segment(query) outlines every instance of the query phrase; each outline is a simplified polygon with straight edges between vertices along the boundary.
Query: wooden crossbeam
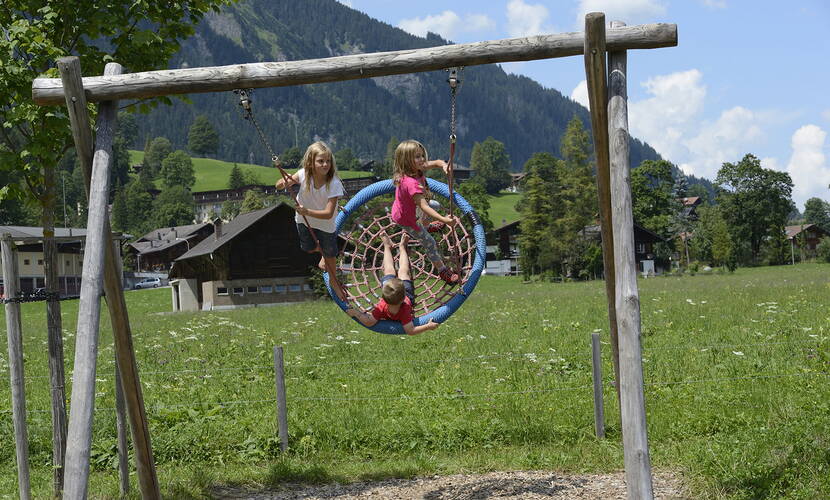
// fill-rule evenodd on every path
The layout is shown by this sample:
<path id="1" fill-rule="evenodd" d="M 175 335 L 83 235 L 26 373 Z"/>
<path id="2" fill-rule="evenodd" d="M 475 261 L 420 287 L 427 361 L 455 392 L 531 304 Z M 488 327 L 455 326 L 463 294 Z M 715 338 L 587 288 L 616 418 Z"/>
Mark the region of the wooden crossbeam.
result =
<path id="1" fill-rule="evenodd" d="M 309 60 L 240 64 L 227 66 L 175 69 L 82 78 L 86 99 L 91 102 L 125 99 L 141 99 L 168 95 L 226 91 L 241 88 L 275 87 L 339 81 L 438 70 L 450 67 L 533 60 L 582 55 L 584 47 L 584 33 L 574 32 L 461 44 L 388 52 L 361 54 Z M 606 46 L 608 50 L 646 49 L 676 46 L 678 42 L 676 25 L 659 23 L 609 29 L 606 33 Z M 61 79 L 39 78 L 33 81 L 32 94 L 34 102 L 39 105 L 60 105 L 66 103 Z"/>

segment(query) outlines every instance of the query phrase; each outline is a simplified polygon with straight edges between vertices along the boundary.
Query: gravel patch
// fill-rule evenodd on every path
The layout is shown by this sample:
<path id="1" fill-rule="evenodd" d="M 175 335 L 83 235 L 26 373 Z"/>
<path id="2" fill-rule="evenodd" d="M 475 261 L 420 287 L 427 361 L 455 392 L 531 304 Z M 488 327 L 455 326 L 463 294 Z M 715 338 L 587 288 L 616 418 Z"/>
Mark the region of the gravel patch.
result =
<path id="1" fill-rule="evenodd" d="M 421 477 L 409 480 L 400 479 L 342 484 L 337 483 L 311 486 L 287 483 L 278 490 L 256 490 L 226 486 L 216 486 L 212 491 L 213 498 L 220 500 L 333 499 L 367 498 L 374 499 L 476 500 L 493 498 L 514 499 L 626 499 L 624 472 L 590 475 L 568 475 L 545 471 L 515 471 L 511 472 L 494 472 L 476 475 L 465 474 Z M 679 475 L 664 472 L 653 474 L 654 498 L 666 500 L 689 499 Z"/>

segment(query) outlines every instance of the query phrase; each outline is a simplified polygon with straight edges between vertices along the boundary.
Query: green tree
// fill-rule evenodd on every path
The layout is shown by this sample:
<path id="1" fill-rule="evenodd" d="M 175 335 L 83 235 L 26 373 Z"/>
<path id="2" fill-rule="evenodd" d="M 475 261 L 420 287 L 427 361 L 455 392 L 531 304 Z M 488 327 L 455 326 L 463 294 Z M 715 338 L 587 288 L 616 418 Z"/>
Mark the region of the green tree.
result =
<path id="1" fill-rule="evenodd" d="M 520 234 L 518 238 L 519 252 L 519 265 L 523 273 L 527 277 L 540 271 L 539 260 L 546 237 L 550 231 L 550 222 L 551 199 L 547 196 L 545 182 L 534 172 L 525 177 L 523 199 L 520 212 L 521 218 L 519 226 Z"/>
<path id="2" fill-rule="evenodd" d="M 476 142 L 472 148 L 471 159 L 471 167 L 475 172 L 475 176 L 478 177 L 488 194 L 493 195 L 498 194 L 499 191 L 509 186 L 511 181 L 510 177 L 511 165 L 510 160 L 505 148 L 504 144 L 491 137 L 489 137 L 480 143 Z"/>
<path id="3" fill-rule="evenodd" d="M 195 175 L 192 161 L 189 155 L 184 151 L 178 150 L 168 155 L 164 160 L 163 159 L 160 173 L 163 180 L 164 185 L 169 188 L 175 186 L 180 186 L 189 189 L 195 184 Z"/>
<path id="4" fill-rule="evenodd" d="M 293 146 L 284 150 L 280 158 L 286 168 L 298 168 L 302 160 L 303 153 L 297 146 Z"/>
<path id="5" fill-rule="evenodd" d="M 830 232 L 830 204 L 816 197 L 812 197 L 805 202 L 804 209 L 804 219 L 806 224 L 815 224 L 826 231 Z"/>
<path id="6" fill-rule="evenodd" d="M 219 145 L 219 136 L 209 119 L 206 115 L 198 115 L 195 119 L 188 132 L 188 148 L 194 155 L 207 156 L 213 155 L 217 152 Z"/>
<path id="7" fill-rule="evenodd" d="M 228 183 L 228 189 L 237 189 L 245 185 L 245 180 L 241 170 L 236 163 L 234 163 L 229 176 Z"/>
<path id="8" fill-rule="evenodd" d="M 242 202 L 239 213 L 245 213 L 265 208 L 265 201 L 263 193 L 255 189 L 250 189 L 246 192 Z"/>
<path id="9" fill-rule="evenodd" d="M 751 154 L 747 154 L 737 163 L 724 163 L 717 175 L 716 184 L 718 192 L 717 199 L 734 241 L 747 243 L 749 261 L 754 264 L 758 264 L 762 245 L 767 238 L 774 238 L 783 233 L 788 217 L 794 207 L 791 197 L 793 185 L 789 174 L 771 169 L 764 169 L 758 158 Z"/>
<path id="10" fill-rule="evenodd" d="M 128 232 L 128 223 L 129 223 L 126 204 L 126 199 L 124 191 L 124 187 L 116 191 L 114 197 L 110 216 L 112 228 L 117 231 Z"/>
<path id="11" fill-rule="evenodd" d="M 172 227 L 182 225 L 192 224 L 195 216 L 195 203 L 191 192 L 185 187 L 181 185 L 173 185 L 165 188 L 153 202 L 153 219 L 155 227 Z"/>
<path id="12" fill-rule="evenodd" d="M 161 170 L 163 160 L 173 152 L 171 143 L 166 137 L 157 137 L 151 141 L 145 153 L 143 171 L 146 167 L 151 175 L 149 179 L 153 179 L 157 177 Z"/>
<path id="13" fill-rule="evenodd" d="M 486 235 L 492 234 L 493 228 L 493 223 L 490 219 L 489 214 L 490 204 L 488 195 L 481 184 L 475 182 L 467 181 L 458 185 L 456 190 L 473 208 L 481 220 Z"/>
<path id="14" fill-rule="evenodd" d="M 151 185 L 138 178 L 131 181 L 126 187 L 124 191 L 124 199 L 127 218 L 124 230 L 132 234 L 141 235 L 153 229 L 153 219 L 147 215 L 153 213 L 153 198 L 149 191 Z"/>
<path id="15" fill-rule="evenodd" d="M 384 159 L 382 162 L 375 162 L 373 169 L 373 175 L 378 178 L 383 179 L 392 178 L 394 159 L 394 152 L 400 142 L 397 137 L 392 136 L 387 144 Z"/>
<path id="16" fill-rule="evenodd" d="M 231 220 L 238 216 L 241 212 L 241 203 L 237 201 L 231 200 L 227 200 L 223 202 L 221 209 L 221 218 L 224 220 Z"/>
<path id="17" fill-rule="evenodd" d="M 664 160 L 647 160 L 631 172 L 632 211 L 635 221 L 652 231 L 667 239 L 673 237 L 672 223 L 682 206 L 675 196 L 675 182 L 672 171 L 674 166 L 669 162 Z"/>
<path id="18" fill-rule="evenodd" d="M 819 242 L 817 246 L 816 251 L 817 258 L 824 262 L 830 263 L 830 237 L 823 237 Z"/>
<path id="19" fill-rule="evenodd" d="M 345 170 L 356 171 L 360 169 L 360 162 L 354 155 L 350 148 L 345 148 L 335 152 L 335 163 L 338 170 Z"/>

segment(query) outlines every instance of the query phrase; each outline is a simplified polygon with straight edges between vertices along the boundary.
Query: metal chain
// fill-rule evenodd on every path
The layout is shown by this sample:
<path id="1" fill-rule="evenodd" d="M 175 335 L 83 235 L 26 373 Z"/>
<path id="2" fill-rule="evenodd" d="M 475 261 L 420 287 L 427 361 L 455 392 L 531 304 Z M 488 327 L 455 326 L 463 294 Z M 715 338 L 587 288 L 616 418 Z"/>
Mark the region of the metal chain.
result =
<path id="1" fill-rule="evenodd" d="M 261 141 L 270 154 L 271 155 L 271 159 L 275 164 L 279 164 L 279 157 L 274 151 L 254 116 L 251 105 L 252 101 L 250 95 L 254 89 L 238 89 L 233 91 L 240 96 L 240 103 L 239 103 L 243 110 L 243 118 L 252 122 L 259 136 Z"/>

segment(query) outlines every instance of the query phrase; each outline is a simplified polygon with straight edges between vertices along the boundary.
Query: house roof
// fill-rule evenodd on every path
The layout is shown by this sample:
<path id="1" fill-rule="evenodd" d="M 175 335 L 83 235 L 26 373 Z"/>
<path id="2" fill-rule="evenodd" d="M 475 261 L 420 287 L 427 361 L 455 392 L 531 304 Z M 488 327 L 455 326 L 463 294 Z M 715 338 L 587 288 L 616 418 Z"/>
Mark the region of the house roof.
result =
<path id="1" fill-rule="evenodd" d="M 190 236 L 209 224 L 205 222 L 204 223 L 185 225 L 180 226 L 159 228 L 149 232 L 137 240 L 137 242 L 154 241 L 174 240 L 178 237 L 180 238 Z"/>
<path id="2" fill-rule="evenodd" d="M 241 214 L 227 223 L 222 223 L 221 235 L 219 238 L 213 237 L 208 237 L 179 257 L 174 261 L 181 261 L 200 256 L 212 253 L 230 241 L 249 227 L 284 204 L 280 203 L 275 205 L 258 210 Z"/>
<path id="3" fill-rule="evenodd" d="M 787 239 L 791 239 L 796 236 L 802 232 L 812 228 L 822 233 L 827 234 L 821 227 L 811 223 L 809 224 L 805 224 L 786 226 L 785 229 Z"/>
<path id="4" fill-rule="evenodd" d="M 0 226 L 0 234 L 10 233 L 14 240 L 29 243 L 40 242 L 43 238 L 43 227 L 15 226 Z M 59 241 L 81 241 L 86 238 L 87 230 L 84 228 L 54 228 L 54 238 Z M 131 235 L 113 232 L 113 239 L 128 239 Z"/>
<path id="5" fill-rule="evenodd" d="M 700 197 L 695 196 L 693 197 L 686 197 L 682 198 L 682 202 L 684 206 L 693 206 L 699 203 L 700 201 Z"/>

